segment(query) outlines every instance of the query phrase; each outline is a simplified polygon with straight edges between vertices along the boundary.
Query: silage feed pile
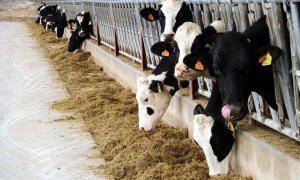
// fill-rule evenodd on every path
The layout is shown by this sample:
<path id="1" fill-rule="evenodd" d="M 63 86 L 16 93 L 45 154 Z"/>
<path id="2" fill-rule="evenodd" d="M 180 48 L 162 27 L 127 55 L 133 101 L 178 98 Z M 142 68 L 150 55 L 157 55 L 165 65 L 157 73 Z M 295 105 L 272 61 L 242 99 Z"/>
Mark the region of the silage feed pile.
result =
<path id="1" fill-rule="evenodd" d="M 177 129 L 169 127 L 161 123 L 156 127 L 155 132 L 148 134 L 138 131 L 138 110 L 135 96 L 130 89 L 125 89 L 113 79 L 109 77 L 103 72 L 102 68 L 95 64 L 90 54 L 80 50 L 75 54 L 67 52 L 67 39 L 56 39 L 54 33 L 43 29 L 40 25 L 34 23 L 34 19 L 27 23 L 33 35 L 41 44 L 54 67 L 56 68 L 70 95 L 68 99 L 53 103 L 53 108 L 58 110 L 79 113 L 84 120 L 88 130 L 91 134 L 96 143 L 101 156 L 106 162 L 105 166 L 98 167 L 96 172 L 103 174 L 109 179 L 208 179 L 208 169 L 203 152 L 188 138 L 188 133 L 186 129 Z M 233 174 L 229 176 L 220 176 L 216 179 L 250 179 Z"/>

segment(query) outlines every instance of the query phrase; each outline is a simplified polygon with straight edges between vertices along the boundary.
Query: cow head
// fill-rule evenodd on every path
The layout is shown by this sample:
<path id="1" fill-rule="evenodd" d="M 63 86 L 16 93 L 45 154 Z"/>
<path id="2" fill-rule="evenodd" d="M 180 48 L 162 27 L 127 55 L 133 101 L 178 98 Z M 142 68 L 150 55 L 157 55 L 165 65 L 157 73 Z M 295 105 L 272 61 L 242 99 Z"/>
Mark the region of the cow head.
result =
<path id="1" fill-rule="evenodd" d="M 84 11 L 80 13 L 76 16 L 76 24 L 77 28 L 76 30 L 78 34 L 80 37 L 84 37 L 88 38 L 91 36 L 89 35 L 94 35 L 93 28 L 92 20 L 90 16 L 90 13 Z"/>
<path id="2" fill-rule="evenodd" d="M 167 109 L 172 97 L 169 92 L 164 90 L 164 87 L 161 87 L 162 84 L 158 82 L 154 82 L 150 81 L 144 77 L 139 77 L 137 81 L 138 90 L 137 88 L 136 98 L 138 103 L 139 119 L 139 130 L 144 130 L 142 131 L 148 132 L 153 131 L 155 128 L 156 123 L 160 120 Z M 157 89 L 157 92 L 154 92 L 153 89 Z"/>
<path id="3" fill-rule="evenodd" d="M 161 2 L 161 3 L 158 10 L 157 10 L 153 8 L 145 8 L 140 11 L 141 16 L 146 19 L 146 20 L 151 21 L 159 20 L 161 29 L 161 33 L 160 40 L 163 41 L 168 41 L 168 42 L 172 41 L 174 35 L 177 30 L 177 28 L 185 22 L 193 22 L 192 13 L 188 5 L 182 0 L 165 0 Z"/>
<path id="4" fill-rule="evenodd" d="M 37 12 L 39 15 L 40 10 L 46 6 L 46 4 L 45 3 L 41 3 L 41 5 L 37 8 Z"/>
<path id="5" fill-rule="evenodd" d="M 246 29 L 244 33 L 234 32 L 229 32 L 224 34 L 219 37 L 213 46 L 213 49 L 211 55 L 212 66 L 223 101 L 223 106 L 221 110 L 223 117 L 228 120 L 233 119 L 240 120 L 247 112 L 247 100 L 251 91 L 255 91 L 262 95 L 262 96 L 270 94 L 272 98 L 266 99 L 270 105 L 275 104 L 270 101 L 275 101 L 272 66 L 274 60 L 278 59 L 282 52 L 278 47 L 270 46 L 269 37 L 269 31 L 265 20 L 262 18 L 247 29 Z M 207 65 L 208 58 L 194 54 L 187 58 L 184 62 L 187 66 L 196 70 L 196 64 L 200 63 L 204 65 Z"/>
<path id="6" fill-rule="evenodd" d="M 224 105 L 222 109 L 222 114 L 225 119 L 241 119 L 247 112 L 247 101 L 251 91 L 254 90 L 255 83 L 259 84 L 260 81 L 265 78 L 269 79 L 268 77 L 273 77 L 270 65 L 281 55 L 281 50 L 277 47 L 268 45 L 258 48 L 252 46 L 251 41 L 245 36 L 240 33 L 234 32 L 224 34 L 217 42 L 212 54 L 213 62 L 213 67 L 222 97 Z M 260 74 L 263 77 L 256 77 Z M 275 87 L 271 87 L 272 90 Z M 268 93 L 274 93 L 273 91 Z M 273 78 L 270 79 L 273 81 Z"/>
<path id="7" fill-rule="evenodd" d="M 219 33 L 225 31 L 225 27 L 223 21 L 214 21 L 211 25 L 205 28 L 202 33 L 200 26 L 194 23 L 188 22 L 185 23 L 178 28 L 176 33 L 174 39 L 171 44 L 166 42 L 159 42 L 155 44 L 151 47 L 151 50 L 154 54 L 165 57 L 172 56 L 177 63 L 175 67 L 175 77 L 180 80 L 192 80 L 202 75 L 206 76 L 209 72 L 204 70 L 206 69 L 201 69 L 204 71 L 195 71 L 194 69 L 190 68 L 183 63 L 184 58 L 190 54 L 194 52 L 201 54 L 206 54 L 210 49 L 209 38 Z"/>

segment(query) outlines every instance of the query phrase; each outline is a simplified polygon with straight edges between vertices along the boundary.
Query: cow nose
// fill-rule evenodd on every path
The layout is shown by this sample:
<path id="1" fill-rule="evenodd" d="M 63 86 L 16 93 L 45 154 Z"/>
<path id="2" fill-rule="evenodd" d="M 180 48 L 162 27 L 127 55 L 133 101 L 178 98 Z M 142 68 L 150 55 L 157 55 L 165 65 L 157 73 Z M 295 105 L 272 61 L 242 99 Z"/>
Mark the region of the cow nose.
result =
<path id="1" fill-rule="evenodd" d="M 171 42 L 173 40 L 174 34 L 164 34 L 165 40 L 167 42 Z"/>

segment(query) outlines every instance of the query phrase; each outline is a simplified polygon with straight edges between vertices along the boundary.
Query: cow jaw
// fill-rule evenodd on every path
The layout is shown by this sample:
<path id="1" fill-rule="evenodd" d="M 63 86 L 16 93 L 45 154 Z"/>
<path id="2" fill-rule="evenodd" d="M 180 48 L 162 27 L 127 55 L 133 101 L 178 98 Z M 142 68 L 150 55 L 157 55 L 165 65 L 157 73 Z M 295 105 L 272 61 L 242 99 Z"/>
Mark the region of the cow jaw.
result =
<path id="1" fill-rule="evenodd" d="M 193 132 L 193 138 L 202 149 L 203 149 L 209 169 L 209 174 L 210 176 L 214 176 L 222 174 L 228 174 L 228 173 L 230 169 L 230 164 L 232 155 L 231 151 L 227 156 L 227 157 L 220 162 L 217 160 L 217 156 L 215 156 L 211 145 L 210 142 L 212 134 L 211 130 L 213 126 L 214 122 L 214 120 L 211 116 L 207 116 L 203 114 L 199 114 L 194 116 L 193 123 L 194 127 Z"/>

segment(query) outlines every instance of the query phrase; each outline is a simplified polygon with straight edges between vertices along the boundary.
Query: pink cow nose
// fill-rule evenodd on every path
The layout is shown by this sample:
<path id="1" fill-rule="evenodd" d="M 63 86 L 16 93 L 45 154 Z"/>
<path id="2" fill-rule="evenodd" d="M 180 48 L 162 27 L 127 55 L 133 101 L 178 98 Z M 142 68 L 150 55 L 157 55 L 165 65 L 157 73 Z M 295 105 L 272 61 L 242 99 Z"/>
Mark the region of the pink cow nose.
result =
<path id="1" fill-rule="evenodd" d="M 177 75 L 184 75 L 190 72 L 190 71 L 189 67 L 188 67 L 182 63 L 178 63 L 180 64 L 177 64 L 175 70 Z"/>

